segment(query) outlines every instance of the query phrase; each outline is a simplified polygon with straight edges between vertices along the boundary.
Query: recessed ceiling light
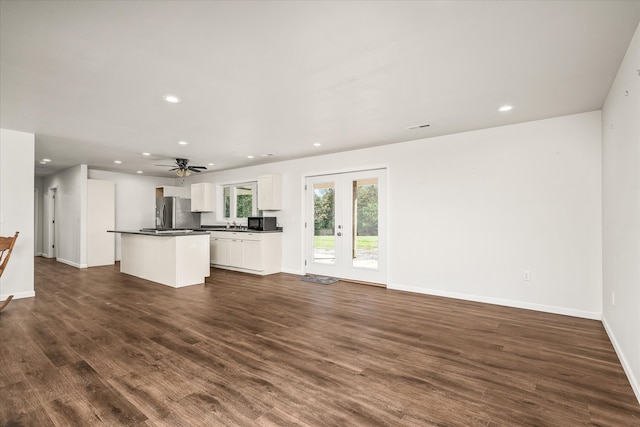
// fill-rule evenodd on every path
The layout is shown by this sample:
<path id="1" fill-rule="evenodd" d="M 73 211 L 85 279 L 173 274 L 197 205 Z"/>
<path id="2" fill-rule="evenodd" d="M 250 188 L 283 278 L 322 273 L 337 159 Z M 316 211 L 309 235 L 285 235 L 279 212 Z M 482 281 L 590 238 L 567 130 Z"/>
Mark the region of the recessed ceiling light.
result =
<path id="1" fill-rule="evenodd" d="M 208 166 L 213 166 L 216 164 L 214 163 L 208 163 Z"/>
<path id="2" fill-rule="evenodd" d="M 261 157 L 270 157 L 276 155 L 273 153 L 264 153 L 266 154 L 262 154 Z"/>
<path id="3" fill-rule="evenodd" d="M 164 98 L 165 101 L 171 103 L 177 103 L 181 102 L 180 98 L 174 95 L 165 95 Z"/>
<path id="4" fill-rule="evenodd" d="M 41 162 L 46 162 L 44 163 L 49 162 L 51 161 L 51 160 L 47 158 L 45 158 L 41 160 L 43 161 Z"/>
<path id="5" fill-rule="evenodd" d="M 181 145 L 186 145 L 189 143 L 185 141 L 179 141 L 178 144 Z"/>
<path id="6" fill-rule="evenodd" d="M 247 157 L 248 159 L 252 159 L 255 157 L 252 155 L 248 155 Z"/>
<path id="7" fill-rule="evenodd" d="M 142 174 L 144 172 L 140 170 L 137 171 L 138 174 Z"/>
<path id="8" fill-rule="evenodd" d="M 430 124 L 418 124 L 420 125 L 415 125 L 407 127 L 408 130 L 412 130 L 417 129 L 430 127 Z"/>
<path id="9" fill-rule="evenodd" d="M 503 105 L 505 106 L 501 106 L 498 110 L 500 112 L 505 112 L 509 111 L 513 109 L 513 106 L 509 105 Z"/>
<path id="10" fill-rule="evenodd" d="M 38 162 L 42 165 L 45 165 L 49 162 L 42 161 Z"/>
<path id="11" fill-rule="evenodd" d="M 114 160 L 114 163 L 119 164 L 123 163 L 122 162 L 121 160 Z"/>
<path id="12" fill-rule="evenodd" d="M 314 143 L 313 146 L 318 147 L 322 145 L 321 143 Z"/>
<path id="13" fill-rule="evenodd" d="M 141 154 L 144 156 L 150 156 L 151 154 L 152 153 L 144 152 Z"/>

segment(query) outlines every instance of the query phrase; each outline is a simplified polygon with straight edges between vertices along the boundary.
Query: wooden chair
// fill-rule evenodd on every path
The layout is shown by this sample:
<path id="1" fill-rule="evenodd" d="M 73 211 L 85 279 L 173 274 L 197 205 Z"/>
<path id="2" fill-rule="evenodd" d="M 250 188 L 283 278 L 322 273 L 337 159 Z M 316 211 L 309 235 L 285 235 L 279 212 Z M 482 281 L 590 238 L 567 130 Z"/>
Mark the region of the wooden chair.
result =
<path id="1" fill-rule="evenodd" d="M 18 236 L 20 232 L 16 232 L 14 237 L 0 237 L 0 277 L 1 277 L 5 269 Z M 2 311 L 9 303 L 12 299 L 14 295 L 9 295 L 7 299 L 4 302 L 0 303 L 0 311 Z"/>

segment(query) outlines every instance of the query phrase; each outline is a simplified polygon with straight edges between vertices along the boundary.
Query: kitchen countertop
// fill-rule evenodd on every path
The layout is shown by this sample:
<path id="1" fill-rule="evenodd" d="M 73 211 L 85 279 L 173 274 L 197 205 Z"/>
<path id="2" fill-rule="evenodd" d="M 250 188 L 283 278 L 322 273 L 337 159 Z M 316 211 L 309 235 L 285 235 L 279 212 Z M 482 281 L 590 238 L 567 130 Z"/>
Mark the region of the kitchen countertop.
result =
<path id="1" fill-rule="evenodd" d="M 154 230 L 150 229 L 148 230 L 144 229 L 142 230 L 108 230 L 108 232 L 118 233 L 125 234 L 132 234 L 152 236 L 168 237 L 190 236 L 195 235 L 205 235 L 209 233 L 208 231 L 204 231 L 200 229 L 188 230 Z"/>
<path id="2" fill-rule="evenodd" d="M 275 230 L 262 231 L 256 230 L 251 230 L 244 228 L 240 228 L 236 229 L 232 228 L 227 228 L 223 226 L 204 226 L 198 229 L 200 231 L 212 232 L 213 231 L 231 232 L 252 233 L 282 233 L 283 231 L 282 227 L 279 227 Z"/>
<path id="3" fill-rule="evenodd" d="M 231 232 L 240 233 L 282 233 L 283 231 L 281 227 L 275 230 L 261 231 L 255 230 L 251 230 L 244 228 L 239 229 L 227 228 L 223 226 L 215 226 L 209 227 L 205 226 L 200 228 L 176 230 L 163 230 L 151 229 L 129 230 L 108 230 L 108 232 L 127 234 L 133 234 L 155 236 L 169 236 L 171 237 L 189 235 L 196 235 L 207 234 L 213 231 Z"/>

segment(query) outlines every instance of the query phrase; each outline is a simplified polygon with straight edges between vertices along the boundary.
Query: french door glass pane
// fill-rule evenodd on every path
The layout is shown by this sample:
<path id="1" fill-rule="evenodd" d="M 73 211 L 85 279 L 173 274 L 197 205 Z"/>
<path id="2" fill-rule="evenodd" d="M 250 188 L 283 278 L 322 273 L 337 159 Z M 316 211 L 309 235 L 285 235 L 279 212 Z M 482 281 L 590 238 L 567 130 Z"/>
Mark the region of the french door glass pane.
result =
<path id="1" fill-rule="evenodd" d="M 352 211 L 353 221 L 352 246 L 351 250 L 352 254 L 352 266 L 360 268 L 378 269 L 378 178 L 352 180 L 352 189 L 353 199 Z"/>
<path id="2" fill-rule="evenodd" d="M 336 260 L 335 233 L 335 185 L 332 181 L 328 183 L 318 183 L 314 184 L 313 192 L 314 196 L 314 237 L 313 246 L 314 262 L 324 264 L 335 264 Z"/>

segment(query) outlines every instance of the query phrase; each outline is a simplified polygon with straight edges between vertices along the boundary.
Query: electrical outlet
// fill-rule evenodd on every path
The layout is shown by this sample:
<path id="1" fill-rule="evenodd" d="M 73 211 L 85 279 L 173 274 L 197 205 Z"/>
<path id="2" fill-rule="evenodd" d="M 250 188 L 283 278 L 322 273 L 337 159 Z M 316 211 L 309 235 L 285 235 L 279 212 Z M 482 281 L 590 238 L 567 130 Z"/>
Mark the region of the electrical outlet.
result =
<path id="1" fill-rule="evenodd" d="M 526 281 L 530 281 L 530 277 L 531 275 L 529 270 L 525 270 L 523 271 L 522 280 Z"/>
<path id="2" fill-rule="evenodd" d="M 612 291 L 611 300 L 612 306 L 615 306 L 615 291 Z"/>

